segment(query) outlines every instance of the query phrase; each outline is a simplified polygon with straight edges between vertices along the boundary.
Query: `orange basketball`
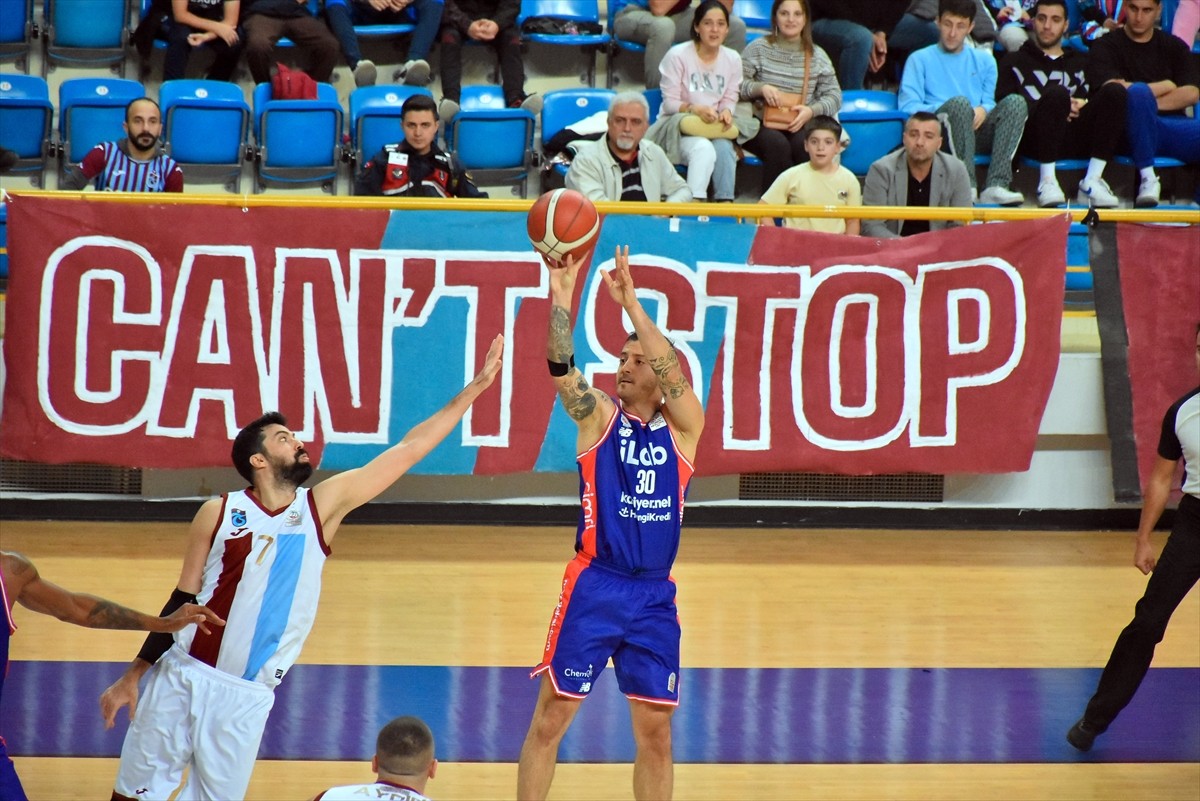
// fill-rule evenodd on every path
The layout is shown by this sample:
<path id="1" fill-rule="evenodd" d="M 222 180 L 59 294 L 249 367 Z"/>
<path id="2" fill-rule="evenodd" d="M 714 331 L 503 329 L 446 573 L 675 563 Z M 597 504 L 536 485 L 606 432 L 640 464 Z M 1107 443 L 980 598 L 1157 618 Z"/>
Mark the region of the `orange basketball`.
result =
<path id="1" fill-rule="evenodd" d="M 531 208 L 527 217 L 527 233 L 532 244 L 543 256 L 549 266 L 557 266 L 571 253 L 578 260 L 584 259 L 592 249 L 598 236 L 600 226 L 598 213 L 592 202 L 579 192 L 564 188 L 543 193 Z"/>

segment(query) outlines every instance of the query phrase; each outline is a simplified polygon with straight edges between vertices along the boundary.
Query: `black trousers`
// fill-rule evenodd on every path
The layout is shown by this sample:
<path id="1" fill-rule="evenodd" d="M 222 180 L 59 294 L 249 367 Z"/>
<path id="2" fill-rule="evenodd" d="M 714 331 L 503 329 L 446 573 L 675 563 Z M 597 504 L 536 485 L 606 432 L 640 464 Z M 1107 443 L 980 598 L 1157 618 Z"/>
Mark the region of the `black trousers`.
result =
<path id="1" fill-rule="evenodd" d="M 1049 163 L 1064 159 L 1095 158 L 1107 161 L 1112 160 L 1125 129 L 1126 89 L 1118 84 L 1106 84 L 1093 94 L 1076 119 L 1068 120 L 1071 98 L 1066 88 L 1056 84 L 1045 87 L 1041 99 L 1031 104 L 1020 149 L 1021 153 L 1041 163 Z"/>
<path id="2" fill-rule="evenodd" d="M 497 53 L 505 103 L 511 107 L 519 106 L 524 97 L 524 69 L 520 46 L 520 31 L 514 24 L 501 29 L 493 40 L 480 43 L 492 48 Z M 439 37 L 441 52 L 441 72 L 443 96 L 458 103 L 461 96 L 462 66 L 462 49 L 465 36 L 458 28 L 443 25 Z"/>
<path id="3" fill-rule="evenodd" d="M 1134 696 L 1150 665 L 1156 645 L 1162 640 L 1170 618 L 1176 608 L 1200 578 L 1200 500 L 1185 494 L 1177 511 L 1172 532 L 1149 580 L 1143 597 L 1136 603 L 1134 620 L 1120 633 L 1094 695 L 1087 706 L 1084 718 L 1088 727 L 1102 733 Z"/>
<path id="4" fill-rule="evenodd" d="M 761 193 L 765 194 L 778 176 L 786 169 L 809 161 L 809 157 L 804 147 L 804 130 L 793 132 L 770 129 L 763 125 L 756 136 L 744 143 L 743 147 L 762 160 L 762 176 Z"/>

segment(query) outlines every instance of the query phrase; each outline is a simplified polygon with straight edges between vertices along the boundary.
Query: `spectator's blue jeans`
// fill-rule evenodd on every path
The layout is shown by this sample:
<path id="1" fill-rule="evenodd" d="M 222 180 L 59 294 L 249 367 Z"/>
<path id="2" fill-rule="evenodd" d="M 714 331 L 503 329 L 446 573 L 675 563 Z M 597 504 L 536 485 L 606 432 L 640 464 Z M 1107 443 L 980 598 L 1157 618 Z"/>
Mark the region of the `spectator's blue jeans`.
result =
<path id="1" fill-rule="evenodd" d="M 1152 166 L 1155 156 L 1163 156 L 1194 164 L 1200 164 L 1200 120 L 1179 115 L 1159 115 L 1157 102 L 1150 88 L 1145 83 L 1135 83 L 1128 88 L 1126 110 L 1127 118 L 1126 137 L 1135 166 L 1139 169 Z"/>
<path id="2" fill-rule="evenodd" d="M 428 59 L 440 26 L 443 4 L 440 0 L 416 0 L 402 12 L 377 11 L 365 3 L 354 0 L 326 0 L 325 11 L 327 23 L 339 42 L 348 65 L 352 69 L 363 59 L 357 37 L 353 29 L 355 25 L 408 24 L 416 25 L 412 35 L 406 60 Z"/>

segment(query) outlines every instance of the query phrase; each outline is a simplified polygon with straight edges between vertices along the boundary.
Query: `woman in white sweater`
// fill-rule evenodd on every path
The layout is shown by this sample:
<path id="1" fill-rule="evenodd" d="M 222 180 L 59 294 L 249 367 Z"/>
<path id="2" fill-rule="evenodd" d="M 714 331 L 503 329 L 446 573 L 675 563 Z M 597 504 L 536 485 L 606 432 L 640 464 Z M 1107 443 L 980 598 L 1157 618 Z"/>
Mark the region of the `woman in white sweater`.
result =
<path id="1" fill-rule="evenodd" d="M 733 201 L 735 188 L 736 158 L 733 140 L 682 135 L 678 126 L 686 115 L 693 114 L 726 130 L 731 129 L 742 73 L 741 59 L 735 50 L 722 46 L 728 32 L 729 11 L 717 0 L 703 0 L 693 15 L 692 41 L 673 46 L 660 64 L 662 99 L 660 118 L 648 135 L 679 163 L 687 164 L 687 181 L 695 200 L 707 201 L 710 178 L 713 185 L 712 199 L 718 201 Z"/>

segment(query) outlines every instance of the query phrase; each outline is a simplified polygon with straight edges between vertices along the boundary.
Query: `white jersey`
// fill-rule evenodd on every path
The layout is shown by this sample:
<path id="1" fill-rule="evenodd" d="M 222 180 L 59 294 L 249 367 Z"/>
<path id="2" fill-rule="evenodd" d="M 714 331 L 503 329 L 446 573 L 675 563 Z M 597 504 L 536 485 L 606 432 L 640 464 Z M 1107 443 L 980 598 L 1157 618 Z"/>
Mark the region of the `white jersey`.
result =
<path id="1" fill-rule="evenodd" d="M 315 801 L 362 801 L 366 799 L 382 799 L 386 801 L 431 801 L 426 796 L 410 788 L 381 781 L 372 784 L 350 785 L 331 788 L 316 796 Z"/>
<path id="2" fill-rule="evenodd" d="M 321 571 L 330 550 L 324 540 L 319 517 L 309 488 L 298 488 L 295 499 L 287 507 L 273 511 L 264 509 L 250 490 L 236 491 L 225 496 L 204 569 L 198 600 L 227 621 L 224 627 L 210 627 L 211 633 L 205 634 L 196 626 L 189 626 L 175 634 L 176 646 L 197 660 L 235 677 L 275 687 L 298 657 L 314 621 L 321 588 Z"/>

